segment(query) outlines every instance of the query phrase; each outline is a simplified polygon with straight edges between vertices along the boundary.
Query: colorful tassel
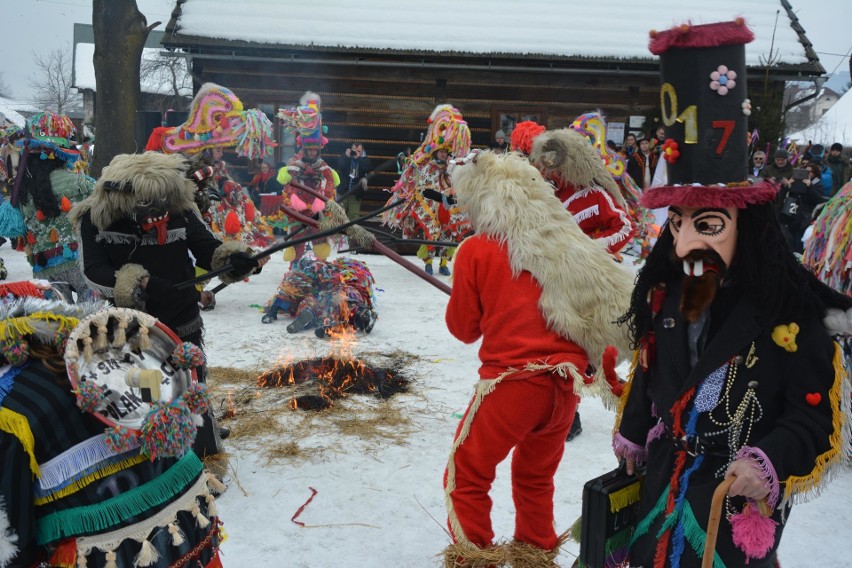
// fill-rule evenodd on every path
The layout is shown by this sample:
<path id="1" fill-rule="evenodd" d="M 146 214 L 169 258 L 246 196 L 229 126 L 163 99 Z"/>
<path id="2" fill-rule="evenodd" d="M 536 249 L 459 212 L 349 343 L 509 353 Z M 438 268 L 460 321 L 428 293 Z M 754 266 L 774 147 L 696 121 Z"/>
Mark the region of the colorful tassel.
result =
<path id="1" fill-rule="evenodd" d="M 171 521 L 167 526 L 168 531 L 171 536 L 173 546 L 179 546 L 185 542 L 185 536 L 176 523 L 177 522 Z"/>
<path id="2" fill-rule="evenodd" d="M 182 369 L 197 368 L 203 366 L 206 362 L 205 354 L 198 346 L 190 342 L 184 342 L 176 348 L 171 355 L 171 360 L 175 367 Z"/>
<path id="3" fill-rule="evenodd" d="M 77 562 L 77 549 L 76 540 L 72 538 L 61 542 L 54 551 L 50 558 L 49 564 L 53 567 L 58 568 L 76 568 Z"/>
<path id="4" fill-rule="evenodd" d="M 77 384 L 77 389 L 73 391 L 77 398 L 77 405 L 83 412 L 92 412 L 101 404 L 105 397 L 106 389 L 92 381 L 82 381 Z"/>
<path id="5" fill-rule="evenodd" d="M 49 239 L 51 243 L 58 243 L 59 239 L 59 234 L 56 228 L 51 228 L 50 232 L 49 233 Z"/>
<path id="6" fill-rule="evenodd" d="M 142 436 L 142 452 L 153 459 L 160 457 L 181 457 L 189 450 L 195 437 L 197 429 L 192 420 L 192 415 L 189 408 L 181 398 L 171 402 L 154 402 L 151 410 L 146 416 L 141 430 Z"/>
<path id="7" fill-rule="evenodd" d="M 9 364 L 13 366 L 22 366 L 29 360 L 29 345 L 27 341 L 21 338 L 10 338 L 7 343 L 3 344 L 2 348 L 2 352 Z"/>
<path id="8" fill-rule="evenodd" d="M 122 453 L 138 447 L 138 437 L 133 431 L 125 427 L 117 426 L 106 430 L 106 436 L 105 443 L 109 448 L 118 453 Z"/>
<path id="9" fill-rule="evenodd" d="M 159 554 L 158 552 L 151 542 L 146 539 L 142 543 L 140 551 L 134 559 L 134 567 L 143 568 L 154 565 L 159 558 Z"/>
<path id="10" fill-rule="evenodd" d="M 72 206 L 73 206 L 71 201 L 69 200 L 67 196 L 63 196 L 60 202 L 60 208 L 63 212 L 67 213 L 71 210 Z"/>
<path id="11" fill-rule="evenodd" d="M 239 218 L 235 211 L 232 210 L 227 213 L 224 224 L 225 233 L 231 236 L 235 236 L 241 232 L 242 226 L 240 222 Z"/>
<path id="12" fill-rule="evenodd" d="M 248 201 L 245 206 L 245 217 L 248 222 L 254 222 L 256 215 L 256 209 L 252 201 Z"/>
<path id="13" fill-rule="evenodd" d="M 0 236 L 8 238 L 15 238 L 24 235 L 27 231 L 24 219 L 19 209 L 11 205 L 11 203 L 7 198 L 0 206 Z"/>
<path id="14" fill-rule="evenodd" d="M 747 560 L 752 558 L 759 559 L 765 557 L 775 544 L 775 534 L 777 522 L 769 516 L 762 515 L 754 502 L 750 499 L 744 507 L 742 512 L 734 515 L 730 519 L 734 544 L 745 553 Z"/>
<path id="15" fill-rule="evenodd" d="M 184 401 L 192 414 L 199 415 L 206 413 L 209 409 L 209 400 L 206 385 L 198 383 L 191 383 L 183 395 Z"/>

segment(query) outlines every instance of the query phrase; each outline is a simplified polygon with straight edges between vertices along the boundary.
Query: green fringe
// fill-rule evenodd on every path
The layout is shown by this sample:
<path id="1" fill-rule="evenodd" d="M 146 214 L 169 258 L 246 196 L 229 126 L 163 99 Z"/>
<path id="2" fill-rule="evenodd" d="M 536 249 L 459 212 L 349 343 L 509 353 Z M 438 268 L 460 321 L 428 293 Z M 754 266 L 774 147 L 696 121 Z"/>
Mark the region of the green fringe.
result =
<path id="1" fill-rule="evenodd" d="M 705 549 L 706 533 L 701 527 L 696 519 L 688 501 L 684 501 L 684 505 L 682 515 L 684 527 L 684 534 L 686 539 L 698 557 L 702 559 Z M 719 556 L 717 552 L 714 552 L 713 568 L 727 568 Z"/>
<path id="2" fill-rule="evenodd" d="M 608 558 L 615 551 L 626 548 L 630 545 L 633 531 L 633 527 L 628 527 L 609 538 L 605 543 L 605 554 Z"/>
<path id="3" fill-rule="evenodd" d="M 641 494 L 641 482 L 638 480 L 631 484 L 609 495 L 610 511 L 614 513 L 623 509 L 639 501 Z"/>
<path id="4" fill-rule="evenodd" d="M 582 515 L 571 525 L 567 531 L 567 538 L 577 543 L 581 542 L 582 532 Z"/>
<path id="5" fill-rule="evenodd" d="M 666 502 L 669 492 L 669 488 L 668 485 L 661 495 L 654 507 L 643 520 L 637 524 L 629 545 L 632 546 L 635 542 L 639 538 L 647 534 L 653 521 L 664 511 Z"/>
<path id="6" fill-rule="evenodd" d="M 168 502 L 183 492 L 188 485 L 196 480 L 203 470 L 203 464 L 191 450 L 162 475 L 132 490 L 97 504 L 72 508 L 48 514 L 36 521 L 37 534 L 36 538 L 37 544 L 44 545 L 65 538 L 79 535 L 104 532 L 139 514 Z"/>

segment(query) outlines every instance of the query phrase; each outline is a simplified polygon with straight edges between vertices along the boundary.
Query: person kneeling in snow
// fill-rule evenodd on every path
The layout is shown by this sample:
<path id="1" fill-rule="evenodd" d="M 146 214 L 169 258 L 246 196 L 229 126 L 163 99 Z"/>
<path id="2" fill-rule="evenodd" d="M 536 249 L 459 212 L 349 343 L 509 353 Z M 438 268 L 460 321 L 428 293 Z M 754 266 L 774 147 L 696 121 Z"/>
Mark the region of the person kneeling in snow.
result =
<path id="1" fill-rule="evenodd" d="M 476 234 L 464 240 L 455 257 L 455 279 L 446 314 L 448 329 L 459 340 L 470 344 L 482 337 L 480 377 L 472 400 L 459 425 L 445 474 L 448 523 L 454 542 L 443 552 L 447 567 L 522 564 L 526 559 L 546 557 L 549 567 L 558 554 L 560 542 L 554 529 L 553 478 L 561 459 L 580 393 L 600 394 L 611 406 L 616 402 L 602 371 L 604 352 L 611 345 L 626 353 L 629 344 L 626 331 L 613 324 L 628 306 L 632 282 L 632 273 L 613 262 L 603 242 L 587 238 L 537 169 L 518 153 L 500 154 L 485 152 L 458 161 L 450 175 L 461 206 L 469 215 Z M 495 547 L 490 515 L 491 502 L 488 495 L 497 467 L 513 449 L 512 481 L 516 518 L 514 542 L 507 547 Z M 585 372 L 590 363 L 601 371 L 586 377 Z"/>
<path id="2" fill-rule="evenodd" d="M 296 319 L 286 327 L 289 333 L 294 333 L 315 327 L 317 337 L 323 337 L 336 328 L 349 326 L 370 334 L 377 318 L 373 305 L 373 290 L 374 278 L 365 264 L 347 257 L 339 257 L 330 262 L 309 257 L 303 257 L 294 262 L 293 268 L 285 274 L 274 297 L 270 301 L 262 319 L 262 323 L 271 323 L 276 320 L 279 312 L 287 312 Z"/>

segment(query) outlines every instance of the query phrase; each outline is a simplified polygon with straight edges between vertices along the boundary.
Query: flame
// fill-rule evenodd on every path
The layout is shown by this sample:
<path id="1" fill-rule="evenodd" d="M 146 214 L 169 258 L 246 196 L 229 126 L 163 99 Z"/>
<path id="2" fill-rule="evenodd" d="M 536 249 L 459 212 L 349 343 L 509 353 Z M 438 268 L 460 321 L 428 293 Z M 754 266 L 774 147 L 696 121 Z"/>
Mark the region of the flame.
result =
<path id="1" fill-rule="evenodd" d="M 228 391 L 227 398 L 228 407 L 223 416 L 226 419 L 235 417 L 237 413 L 235 404 L 233 400 L 233 389 Z"/>

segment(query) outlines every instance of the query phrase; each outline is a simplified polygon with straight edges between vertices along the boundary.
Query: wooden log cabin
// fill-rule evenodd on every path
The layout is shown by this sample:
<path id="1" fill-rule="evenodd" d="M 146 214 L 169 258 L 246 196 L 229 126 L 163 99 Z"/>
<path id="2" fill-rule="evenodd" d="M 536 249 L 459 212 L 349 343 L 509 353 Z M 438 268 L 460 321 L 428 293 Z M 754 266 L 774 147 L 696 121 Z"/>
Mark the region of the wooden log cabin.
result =
<path id="1" fill-rule="evenodd" d="M 627 130 L 644 130 L 635 126 L 641 118 L 659 115 L 660 99 L 658 61 L 647 50 L 649 30 L 688 21 L 709 22 L 744 16 L 757 37 L 747 49 L 750 70 L 749 93 L 769 89 L 781 93 L 787 80 L 809 80 L 825 73 L 787 0 L 759 0 L 744 7 L 731 0 L 677 8 L 654 0 L 638 11 L 633 3 L 620 0 L 600 0 L 591 11 L 587 3 L 568 0 L 561 2 L 498 0 L 464 3 L 436 0 L 423 6 L 401 5 L 393 11 L 378 9 L 388 3 L 366 0 L 350 6 L 318 0 L 312 4 L 275 0 L 178 0 L 161 44 L 168 50 L 180 50 L 190 61 L 195 83 L 214 82 L 232 89 L 248 107 L 257 106 L 273 118 L 278 108 L 295 106 L 306 89 L 319 93 L 329 142 L 323 156 L 333 167 L 351 142 L 362 142 L 375 167 L 384 164 L 386 169 L 372 177 L 364 210 L 384 202 L 397 176 L 396 155 L 419 146 L 429 114 L 437 104 L 450 103 L 459 108 L 470 127 L 474 147 L 489 147 L 498 128 L 508 133 L 516 122 L 532 118 L 551 129 L 568 126 L 577 115 L 598 109 L 613 123 L 625 124 Z M 276 164 L 293 154 L 293 139 L 277 132 Z M 253 166 L 229 157 L 238 178 L 249 175 Z M 602 19 L 601 14 L 621 14 Z"/>

